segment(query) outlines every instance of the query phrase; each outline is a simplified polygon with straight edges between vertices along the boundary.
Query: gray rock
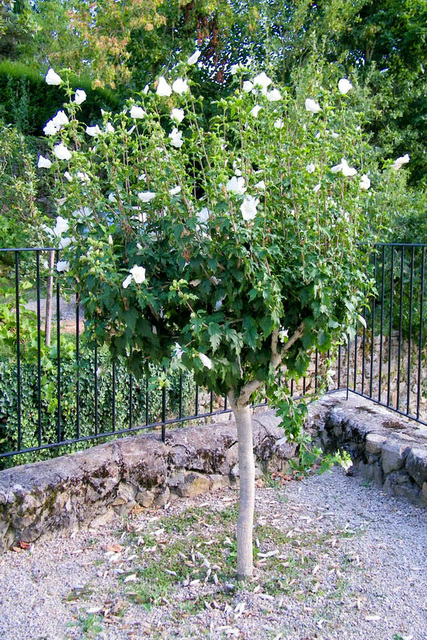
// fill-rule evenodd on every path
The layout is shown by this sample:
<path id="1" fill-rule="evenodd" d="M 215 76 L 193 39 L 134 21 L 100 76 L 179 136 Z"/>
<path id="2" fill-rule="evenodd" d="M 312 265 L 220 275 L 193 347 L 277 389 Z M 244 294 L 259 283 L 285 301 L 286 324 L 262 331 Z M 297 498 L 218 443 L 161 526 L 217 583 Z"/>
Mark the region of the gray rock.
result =
<path id="1" fill-rule="evenodd" d="M 231 469 L 237 464 L 238 458 L 238 444 L 236 440 L 231 446 L 227 448 L 223 459 L 218 467 L 218 472 L 222 475 L 228 475 L 231 473 Z M 237 439 L 237 433 L 236 436 Z"/>
<path id="2" fill-rule="evenodd" d="M 162 489 L 157 495 L 154 501 L 154 506 L 158 508 L 164 507 L 169 501 L 171 495 L 170 490 L 168 486 L 166 486 L 162 488 Z"/>
<path id="3" fill-rule="evenodd" d="M 131 501 L 133 502 L 135 498 L 137 491 L 136 487 L 126 482 L 122 482 L 118 484 L 117 497 L 113 504 L 113 505 L 126 503 Z"/>
<path id="4" fill-rule="evenodd" d="M 416 504 L 419 502 L 420 488 L 414 481 L 412 481 L 406 472 L 400 470 L 389 474 L 386 478 L 383 487 L 384 490 L 388 493 L 403 497 Z"/>
<path id="5" fill-rule="evenodd" d="M 334 394 L 335 404 L 330 399 L 323 399 L 310 410 L 311 414 L 308 421 L 311 433 L 315 434 L 315 440 L 325 451 L 330 452 L 343 448 L 350 452 L 355 468 L 359 469 L 365 477 L 381 486 L 385 484 L 386 490 L 418 504 L 427 504 L 426 500 L 417 486 L 421 488 L 427 479 L 427 444 L 424 431 L 413 421 L 401 419 L 397 420 L 393 413 L 366 400 L 350 395 L 348 400 Z M 388 475 L 403 472 L 398 482 L 394 476 L 388 479 Z"/>
<path id="6" fill-rule="evenodd" d="M 89 524 L 89 528 L 96 529 L 102 527 L 108 524 L 114 520 L 115 514 L 114 509 L 109 509 L 102 514 L 93 519 Z"/>
<path id="7" fill-rule="evenodd" d="M 408 446 L 397 441 L 388 441 L 383 444 L 381 450 L 381 460 L 383 471 L 386 475 L 403 467 L 405 463 L 405 459 L 409 451 Z"/>
<path id="8" fill-rule="evenodd" d="M 143 489 L 138 491 L 135 498 L 136 502 L 141 506 L 148 508 L 152 506 L 156 497 L 156 492 L 153 490 L 147 490 Z"/>
<path id="9" fill-rule="evenodd" d="M 377 454 L 381 453 L 382 447 L 387 439 L 385 436 L 375 433 L 369 433 L 366 437 L 366 442 L 365 444 L 366 452 L 370 454 Z"/>
<path id="10" fill-rule="evenodd" d="M 179 474 L 175 476 L 173 482 L 169 486 L 171 491 L 172 491 L 181 497 L 190 498 L 208 492 L 211 487 L 211 481 L 209 476 L 201 474 L 197 472 L 191 472 L 186 474 Z"/>
<path id="11" fill-rule="evenodd" d="M 210 475 L 211 485 L 211 489 L 209 489 L 213 492 L 226 487 L 230 484 L 229 476 L 227 475 L 216 474 L 212 474 Z"/>
<path id="12" fill-rule="evenodd" d="M 427 483 L 427 450 L 419 448 L 412 448 L 408 455 L 406 459 L 405 467 L 410 475 L 416 482 L 421 488 L 426 481 Z"/>

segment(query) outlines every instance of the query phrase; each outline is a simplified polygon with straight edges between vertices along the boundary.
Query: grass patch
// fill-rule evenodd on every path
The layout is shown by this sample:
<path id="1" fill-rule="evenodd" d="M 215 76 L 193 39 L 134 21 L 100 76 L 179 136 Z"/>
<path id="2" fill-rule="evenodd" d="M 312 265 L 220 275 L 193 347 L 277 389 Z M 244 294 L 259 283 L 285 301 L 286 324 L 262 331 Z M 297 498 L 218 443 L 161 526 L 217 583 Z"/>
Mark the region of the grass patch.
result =
<path id="1" fill-rule="evenodd" d="M 102 624 L 103 620 L 102 616 L 97 615 L 93 614 L 80 614 L 78 621 L 71 623 L 66 624 L 69 627 L 79 627 L 80 631 L 83 635 L 83 639 L 84 638 L 88 640 L 94 638 L 103 631 L 103 626 Z"/>
<path id="2" fill-rule="evenodd" d="M 125 584 L 126 576 L 120 577 L 126 589 L 129 599 L 149 609 L 154 605 L 165 604 L 179 585 L 187 587 L 190 592 L 208 583 L 220 584 L 223 580 L 232 579 L 235 569 L 237 552 L 235 539 L 227 534 L 229 530 L 234 532 L 237 518 L 237 507 L 231 506 L 222 510 L 206 509 L 195 507 L 178 516 L 169 516 L 148 525 L 142 536 L 132 533 L 130 537 L 131 544 L 136 545 L 140 554 L 139 567 L 131 574 L 137 577 L 129 583 Z M 193 598 L 191 603 L 187 602 L 183 608 L 200 610 Z"/>
<path id="3" fill-rule="evenodd" d="M 73 602 L 83 600 L 87 600 L 93 595 L 94 591 L 89 584 L 80 587 L 76 587 L 71 590 L 64 600 L 67 602 Z"/>
<path id="4" fill-rule="evenodd" d="M 254 531 L 255 544 L 254 549 L 255 580 L 244 584 L 237 582 L 236 573 L 237 548 L 235 534 L 238 511 L 237 505 L 230 505 L 222 509 L 207 507 L 193 507 L 178 515 L 168 515 L 143 522 L 127 535 L 126 539 L 132 547 L 131 553 L 137 555 L 134 566 L 119 578 L 127 598 L 149 610 L 152 606 L 167 605 L 176 598 L 173 617 L 179 619 L 196 614 L 206 607 L 215 607 L 234 598 L 239 590 L 258 591 L 271 596 L 290 596 L 302 601 L 324 595 L 334 599 L 341 598 L 348 586 L 343 576 L 351 562 L 344 556 L 339 565 L 333 562 L 336 551 L 335 546 L 346 539 L 355 536 L 356 532 L 348 530 L 331 531 L 299 530 L 285 532 L 269 523 L 258 524 Z"/>

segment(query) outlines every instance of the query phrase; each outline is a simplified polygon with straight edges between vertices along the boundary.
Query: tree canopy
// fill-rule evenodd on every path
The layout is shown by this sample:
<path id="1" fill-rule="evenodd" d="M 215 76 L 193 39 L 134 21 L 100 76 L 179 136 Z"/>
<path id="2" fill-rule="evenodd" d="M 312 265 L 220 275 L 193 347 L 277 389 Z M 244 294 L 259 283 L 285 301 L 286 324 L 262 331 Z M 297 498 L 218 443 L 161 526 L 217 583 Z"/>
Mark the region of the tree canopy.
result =
<path id="1" fill-rule="evenodd" d="M 232 92 L 225 98 L 219 98 L 212 116 L 207 120 L 203 96 L 194 96 L 192 76 L 201 52 L 197 51 L 170 76 L 160 76 L 117 112 L 104 112 L 102 121 L 89 125 L 79 122 L 79 112 L 85 96 L 68 87 L 69 102 L 46 124 L 50 153 L 39 158 L 40 169 L 54 175 L 58 217 L 51 235 L 66 252 L 57 264 L 58 271 L 70 271 L 79 288 L 88 328 L 95 340 L 108 344 L 114 357 L 124 357 L 135 376 L 142 375 L 151 363 L 174 369 L 192 370 L 197 382 L 229 397 L 238 425 L 241 493 L 241 516 L 238 532 L 238 573 L 247 578 L 252 572 L 253 462 L 249 406 L 254 394 L 263 387 L 274 405 L 286 400 L 288 380 L 305 374 L 313 347 L 325 353 L 351 329 L 370 286 L 369 254 L 383 221 L 376 194 L 381 192 L 383 182 L 391 183 L 409 159 L 403 156 L 382 170 L 362 128 L 364 115 L 358 108 L 357 94 L 348 78 L 332 79 L 315 62 L 293 89 L 275 83 L 265 74 L 240 67 L 233 69 Z M 58 86 L 67 82 L 52 72 L 48 80 Z M 283 377 L 280 386 L 277 380 L 279 369 Z"/>

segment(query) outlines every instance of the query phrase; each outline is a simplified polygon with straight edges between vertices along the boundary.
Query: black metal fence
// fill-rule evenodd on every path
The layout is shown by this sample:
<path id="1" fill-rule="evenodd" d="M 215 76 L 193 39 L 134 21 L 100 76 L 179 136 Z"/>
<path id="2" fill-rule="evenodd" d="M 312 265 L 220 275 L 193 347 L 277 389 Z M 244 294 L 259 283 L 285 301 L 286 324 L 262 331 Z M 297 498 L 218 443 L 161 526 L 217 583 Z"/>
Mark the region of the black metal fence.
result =
<path id="1" fill-rule="evenodd" d="M 416 244 L 380 243 L 372 258 L 377 292 L 362 313 L 364 325 L 350 345 L 348 389 L 426 425 L 427 415 L 427 336 L 425 330 L 427 322 L 427 309 L 425 303 L 426 257 L 426 244 Z"/>
<path id="2" fill-rule="evenodd" d="M 105 348 L 89 345 L 83 334 L 83 310 L 73 291 L 67 289 L 57 268 L 61 266 L 59 251 L 50 247 L 27 249 L 0 249 L 0 467 L 47 457 L 66 445 L 68 451 L 84 448 L 89 440 L 100 440 L 145 429 L 160 428 L 164 439 L 167 425 L 208 418 L 230 412 L 227 400 L 195 385 L 191 376 L 166 375 L 162 370 L 154 368 L 146 379 L 136 380 L 126 372 L 125 366 L 111 362 Z M 379 244 L 372 258 L 377 292 L 362 311 L 358 332 L 347 344 L 339 346 L 334 354 L 315 353 L 307 374 L 302 380 L 289 382 L 290 392 L 294 397 L 317 392 L 321 376 L 328 379 L 328 391 L 347 389 L 426 424 L 427 391 L 424 287 L 426 245 Z"/>

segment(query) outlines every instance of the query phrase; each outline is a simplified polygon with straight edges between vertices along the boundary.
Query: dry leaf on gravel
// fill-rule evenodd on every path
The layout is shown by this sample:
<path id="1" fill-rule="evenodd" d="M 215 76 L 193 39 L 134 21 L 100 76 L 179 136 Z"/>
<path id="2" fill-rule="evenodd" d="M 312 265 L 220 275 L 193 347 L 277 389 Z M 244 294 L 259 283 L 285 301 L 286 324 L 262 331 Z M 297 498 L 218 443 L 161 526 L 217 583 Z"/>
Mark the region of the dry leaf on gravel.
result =
<path id="1" fill-rule="evenodd" d="M 124 546 L 117 544 L 119 543 L 115 543 L 111 545 L 107 545 L 106 550 L 107 552 L 111 552 L 118 553 L 124 550 L 125 548 Z"/>

